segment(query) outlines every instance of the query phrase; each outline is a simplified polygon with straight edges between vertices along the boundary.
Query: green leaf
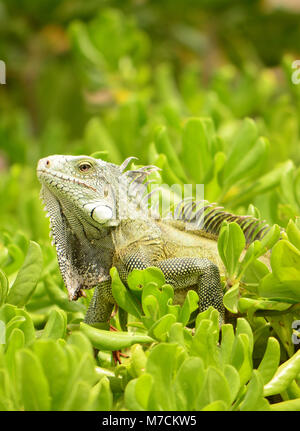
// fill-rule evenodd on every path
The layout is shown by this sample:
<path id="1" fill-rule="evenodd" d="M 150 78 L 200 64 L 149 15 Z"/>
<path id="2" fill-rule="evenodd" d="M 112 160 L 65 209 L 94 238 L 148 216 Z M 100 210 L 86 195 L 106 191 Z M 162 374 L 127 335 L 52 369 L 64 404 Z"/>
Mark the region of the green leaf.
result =
<path id="1" fill-rule="evenodd" d="M 24 410 L 31 411 L 44 411 L 50 409 L 50 399 L 49 386 L 40 362 L 36 355 L 27 349 L 22 349 L 17 352 L 17 373 L 21 398 L 24 406 Z"/>
<path id="2" fill-rule="evenodd" d="M 67 356 L 68 362 L 69 377 L 66 383 L 65 389 L 61 406 L 60 410 L 69 410 L 71 402 L 78 403 L 81 398 L 79 393 L 73 396 L 75 384 L 77 387 L 78 392 L 80 388 L 78 386 L 79 382 L 84 382 L 88 388 L 95 384 L 98 379 L 97 374 L 95 368 L 95 360 L 89 353 L 85 352 L 82 353 L 75 345 L 65 344 L 64 347 Z M 85 400 L 82 405 L 84 410 L 86 406 Z M 85 388 L 82 389 L 85 391 Z"/>
<path id="3" fill-rule="evenodd" d="M 207 374 L 206 389 L 208 392 L 209 402 L 211 403 L 215 401 L 223 401 L 228 408 L 230 406 L 231 400 L 230 388 L 228 383 L 224 376 L 220 370 L 214 367 L 210 366 L 206 372 Z"/>
<path id="4" fill-rule="evenodd" d="M 19 315 L 21 314 L 17 312 L 19 311 L 17 307 L 7 303 L 3 305 L 0 308 L 0 320 L 5 321 L 3 322 L 8 323 L 11 319 L 17 315 Z"/>
<path id="5" fill-rule="evenodd" d="M 113 406 L 113 396 L 110 387 L 109 379 L 107 377 L 103 377 L 90 391 L 89 400 L 87 410 L 96 411 L 111 411 Z"/>
<path id="6" fill-rule="evenodd" d="M 7 370 L 3 368 L 0 368 L 0 407 L 1 411 L 10 411 L 14 410 L 19 409 L 19 405 L 17 408 L 12 399 L 11 396 L 11 383 Z"/>
<path id="7" fill-rule="evenodd" d="M 147 357 L 144 351 L 142 346 L 140 344 L 136 344 L 131 347 L 131 359 L 130 366 L 128 367 L 130 374 L 134 377 L 138 377 L 144 373 L 147 361 Z"/>
<path id="8" fill-rule="evenodd" d="M 179 178 L 186 183 L 186 176 L 183 169 L 173 145 L 171 145 L 167 132 L 166 128 L 164 126 L 160 126 L 156 128 L 155 137 L 155 145 L 159 153 L 162 153 L 166 155 L 170 164 L 170 165 Z"/>
<path id="9" fill-rule="evenodd" d="M 128 313 L 120 307 L 119 306 L 118 313 L 119 322 L 121 330 L 125 331 L 127 330 L 128 320 Z"/>
<path id="10" fill-rule="evenodd" d="M 21 324 L 19 328 L 23 331 L 25 338 L 25 345 L 30 345 L 30 343 L 34 340 L 35 340 L 36 335 L 35 330 L 32 319 L 31 319 L 30 315 L 26 311 L 21 309 L 17 309 L 16 312 L 17 315 L 25 317 L 25 321 Z"/>
<path id="11" fill-rule="evenodd" d="M 255 260 L 254 254 L 253 252 L 253 257 L 249 259 L 249 261 L 244 266 L 244 258 L 241 264 L 241 271 L 245 271 L 243 276 L 242 279 L 247 285 L 247 289 L 250 290 L 254 290 L 255 288 L 255 294 L 256 292 L 256 286 L 252 288 L 252 285 L 250 288 L 248 284 L 257 285 L 261 282 L 259 281 L 268 274 L 269 274 L 269 270 L 267 266 L 262 262 L 259 260 Z M 253 244 L 251 244 L 247 251 L 245 255 L 245 258 L 248 251 Z M 241 276 L 241 272 L 238 275 L 240 280 Z"/>
<path id="12" fill-rule="evenodd" d="M 262 250 L 260 254 L 256 253 L 255 256 L 257 258 L 261 256 L 265 251 L 272 249 L 275 244 L 279 241 L 281 233 L 280 228 L 277 224 L 274 224 L 269 231 L 260 241 L 262 248 Z"/>
<path id="13" fill-rule="evenodd" d="M 0 269 L 0 306 L 5 303 L 8 292 L 9 286 L 8 280 L 4 272 Z"/>
<path id="14" fill-rule="evenodd" d="M 171 305 L 174 296 L 174 292 L 173 288 L 169 285 L 165 284 L 159 288 L 157 283 L 152 282 L 148 282 L 143 288 L 142 295 L 142 306 L 144 311 L 147 316 L 151 316 L 154 321 L 161 317 L 167 313 L 173 314 L 177 319 L 179 306 L 175 306 Z"/>
<path id="15" fill-rule="evenodd" d="M 25 344 L 27 345 L 31 343 L 35 338 L 35 331 L 33 323 L 31 318 L 29 314 L 25 310 L 17 308 L 17 307 L 7 303 L 0 307 L 0 318 L 7 326 L 6 330 L 6 334 L 7 340 L 10 333 L 14 328 L 19 327 L 23 331 L 25 338 Z"/>
<path id="16" fill-rule="evenodd" d="M 273 377 L 268 383 L 264 385 L 264 396 L 268 396 L 278 394 L 285 390 L 296 377 L 300 371 L 300 350 L 298 350 L 293 356 L 282 364 L 278 369 Z"/>
<path id="17" fill-rule="evenodd" d="M 112 350 L 110 351 L 119 350 L 125 348 L 137 343 L 152 343 L 154 340 L 150 337 L 146 335 L 142 334 L 126 332 L 118 331 L 108 331 L 95 328 L 82 322 L 80 325 L 80 328 L 83 332 L 89 339 L 94 347 L 105 350 Z"/>
<path id="18" fill-rule="evenodd" d="M 300 411 L 300 398 L 295 399 L 281 402 L 279 403 L 271 404 L 270 406 L 270 410 L 275 411 Z"/>
<path id="19" fill-rule="evenodd" d="M 236 173 L 239 169 L 241 162 L 244 158 L 249 153 L 255 142 L 257 138 L 257 127 L 254 121 L 250 118 L 246 118 L 238 129 L 230 146 L 230 150 L 227 161 L 224 168 L 223 176 L 225 183 L 232 183 L 237 176 Z M 244 167 L 242 168 L 242 175 L 244 171 Z M 229 181 L 231 176 L 233 180 Z"/>
<path id="20" fill-rule="evenodd" d="M 40 339 L 33 345 L 33 349 L 42 366 L 44 374 L 46 377 L 48 382 L 50 395 L 52 400 L 51 405 L 51 410 L 59 410 L 62 408 L 62 404 L 70 374 L 69 366 L 66 353 L 65 353 L 63 348 L 53 339 Z"/>
<path id="21" fill-rule="evenodd" d="M 235 341 L 233 347 L 231 360 L 231 364 L 235 367 L 239 374 L 240 378 L 241 386 L 247 382 L 250 378 L 252 371 L 252 358 L 249 339 L 247 335 L 243 333 L 235 336 Z"/>
<path id="22" fill-rule="evenodd" d="M 259 137 L 250 151 L 246 153 L 244 148 L 240 148 L 240 160 L 231 172 L 229 170 L 228 176 L 225 177 L 225 184 L 228 189 L 231 186 L 242 179 L 253 175 L 262 165 L 264 160 L 265 160 L 269 144 L 267 138 Z M 228 165 L 225 164 L 225 173 L 227 168 L 228 170 Z"/>
<path id="23" fill-rule="evenodd" d="M 269 410 L 269 406 L 267 401 L 263 397 L 263 382 L 262 378 L 257 370 L 254 370 L 250 381 L 247 386 L 247 391 L 244 399 L 240 405 L 240 411 L 250 411 Z"/>
<path id="24" fill-rule="evenodd" d="M 224 411 L 228 410 L 228 407 L 224 401 L 219 400 L 217 401 L 213 401 L 213 402 L 208 404 L 202 409 L 200 410 L 205 411 Z"/>
<path id="25" fill-rule="evenodd" d="M 297 377 L 288 387 L 284 392 L 282 395 L 285 400 L 286 399 L 291 399 L 300 398 L 300 388 L 298 383 L 296 382 L 299 381 Z M 284 398 L 284 397 L 286 394 L 287 398 Z"/>
<path id="26" fill-rule="evenodd" d="M 278 242 L 273 248 L 271 256 L 271 264 L 274 276 L 281 281 L 300 281 L 300 251 L 296 247 L 286 240 L 283 240 Z"/>
<path id="27" fill-rule="evenodd" d="M 181 365 L 176 376 L 174 383 L 174 390 L 176 394 L 176 410 L 182 411 L 187 410 L 197 410 L 199 406 L 198 405 L 198 398 L 203 388 L 205 381 L 205 372 L 203 362 L 201 358 L 193 357 L 188 357 Z"/>
<path id="28" fill-rule="evenodd" d="M 6 340 L 8 341 L 9 338 L 11 333 L 14 329 L 19 328 L 26 320 L 24 316 L 14 316 L 6 325 Z"/>
<path id="29" fill-rule="evenodd" d="M 269 337 L 267 345 L 266 350 L 258 368 L 258 370 L 263 380 L 263 384 L 267 383 L 271 380 L 275 373 L 279 365 L 280 359 L 280 346 L 278 340 L 273 337 Z"/>
<path id="30" fill-rule="evenodd" d="M 110 269 L 110 273 L 112 280 L 112 293 L 116 301 L 122 309 L 133 315 L 138 318 L 142 317 L 141 316 L 141 309 L 133 295 L 126 288 L 122 282 L 119 276 L 117 269 L 114 267 Z"/>
<path id="31" fill-rule="evenodd" d="M 182 323 L 176 322 L 170 327 L 168 342 L 173 343 L 177 343 L 183 347 L 186 348 L 190 349 L 192 342 L 193 337 L 192 336 L 188 329 L 183 326 Z"/>
<path id="32" fill-rule="evenodd" d="M 281 182 L 281 190 L 282 196 L 286 202 L 294 208 L 294 209 L 298 210 L 298 205 L 295 194 L 295 167 L 291 165 L 289 169 L 287 169 L 282 173 Z"/>
<path id="33" fill-rule="evenodd" d="M 300 231 L 296 224 L 293 220 L 290 220 L 287 226 L 286 231 L 289 240 L 299 251 L 300 249 Z"/>
<path id="34" fill-rule="evenodd" d="M 199 298 L 198 294 L 193 290 L 189 290 L 186 296 L 183 304 L 180 310 L 178 318 L 178 321 L 185 325 L 187 324 L 192 313 L 194 311 L 198 308 L 198 304 Z"/>
<path id="35" fill-rule="evenodd" d="M 197 325 L 195 334 L 193 337 L 190 349 L 190 353 L 191 355 L 200 357 L 203 361 L 205 366 L 214 365 L 218 366 L 219 360 L 218 349 L 217 347 L 218 329 L 215 328 L 212 321 L 204 319 L 206 320 L 201 320 L 199 324 Z"/>
<path id="36" fill-rule="evenodd" d="M 89 398 L 90 392 L 90 385 L 86 382 L 82 380 L 79 380 L 74 383 L 73 388 L 68 399 L 67 400 L 63 408 L 64 411 L 82 411 L 87 410 L 87 406 Z"/>
<path id="37" fill-rule="evenodd" d="M 141 318 L 142 321 L 147 328 L 150 328 L 154 322 L 158 319 L 160 314 L 159 311 L 159 302 L 156 296 L 148 294 L 147 296 L 143 293 L 144 298 L 143 296 L 142 304 L 143 310 L 145 314 L 145 318 L 143 315 Z"/>
<path id="38" fill-rule="evenodd" d="M 223 300 L 224 306 L 232 313 L 237 313 L 238 311 L 238 303 L 240 294 L 239 291 L 239 282 L 236 282 L 229 290 L 228 289 L 224 295 Z"/>
<path id="39" fill-rule="evenodd" d="M 126 407 L 130 410 L 137 411 L 143 411 L 148 410 L 148 404 L 150 395 L 153 385 L 153 378 L 150 374 L 146 373 L 138 378 L 130 381 L 127 385 L 125 389 L 125 395 L 124 393 Z"/>
<path id="40" fill-rule="evenodd" d="M 81 332 L 76 331 L 78 332 L 74 332 L 67 338 L 67 343 L 70 344 L 77 346 L 81 352 L 86 352 L 93 356 L 94 354 L 92 346 L 88 338 Z"/>
<path id="41" fill-rule="evenodd" d="M 240 334 L 246 334 L 248 338 L 249 342 L 249 348 L 251 353 L 252 353 L 253 347 L 253 335 L 251 327 L 247 320 L 243 318 L 239 318 L 237 319 L 236 332 L 236 336 L 238 336 Z"/>
<path id="42" fill-rule="evenodd" d="M 159 154 L 155 159 L 154 163 L 156 164 L 154 165 L 161 169 L 160 174 L 162 181 L 163 182 L 170 185 L 176 184 L 181 184 L 182 182 L 170 165 L 167 156 L 164 154 Z"/>
<path id="43" fill-rule="evenodd" d="M 225 266 L 229 276 L 233 276 L 237 269 L 239 261 L 239 257 L 244 249 L 246 244 L 244 235 L 242 230 L 237 223 L 229 223 L 222 227 L 219 237 L 218 242 L 218 250 L 221 258 Z"/>
<path id="44" fill-rule="evenodd" d="M 212 324 L 212 329 L 215 336 L 215 342 L 217 343 L 219 328 L 219 313 L 217 309 L 210 305 L 207 309 L 199 313 L 196 318 L 196 323 L 195 327 L 197 332 L 198 327 L 201 323 L 201 321 L 206 320 L 210 320 Z"/>
<path id="45" fill-rule="evenodd" d="M 190 175 L 195 183 L 202 184 L 210 171 L 212 167 L 212 156 L 210 152 L 210 143 L 208 137 L 206 128 L 203 119 L 199 118 L 189 118 L 185 124 L 182 136 L 182 156 L 186 166 L 188 166 Z"/>
<path id="46" fill-rule="evenodd" d="M 122 157 L 118 148 L 118 147 L 110 136 L 108 131 L 105 127 L 101 120 L 97 117 L 92 117 L 89 121 L 86 126 L 84 139 L 87 146 L 92 149 L 96 148 L 99 150 L 106 151 L 109 155 L 109 160 L 114 163 L 119 164 L 122 162 Z"/>
<path id="47" fill-rule="evenodd" d="M 220 353 L 222 358 L 222 362 L 225 364 L 229 363 L 231 359 L 232 351 L 235 340 L 235 334 L 234 336 L 233 326 L 230 324 L 223 324 L 221 328 L 221 335 L 222 333 L 221 340 Z"/>
<path id="48" fill-rule="evenodd" d="M 235 368 L 232 366 L 228 364 L 226 364 L 223 370 L 224 375 L 230 388 L 230 402 L 233 403 L 240 389 L 240 380 L 239 375 Z"/>
<path id="49" fill-rule="evenodd" d="M 162 272 L 159 268 L 153 267 L 149 267 L 144 270 L 135 269 L 128 274 L 128 279 L 127 281 L 130 289 L 133 290 L 139 289 L 140 290 L 144 288 L 148 283 L 154 283 L 160 288 L 165 284 L 165 280 L 164 276 Z"/>
<path id="50" fill-rule="evenodd" d="M 270 190 L 277 186 L 280 182 L 281 177 L 284 170 L 289 168 L 291 161 L 287 161 L 264 175 L 258 178 L 253 182 L 251 184 L 247 189 L 243 188 L 240 193 L 235 198 L 231 198 L 230 201 L 231 206 L 236 207 L 245 203 L 248 203 L 250 200 L 259 195 L 265 193 Z"/>
<path id="51" fill-rule="evenodd" d="M 295 318 L 292 313 L 283 313 L 283 314 L 268 316 L 267 319 L 276 334 L 281 342 L 283 346 L 286 350 L 288 354 L 288 356 L 292 356 L 294 352 L 295 348 L 291 334 L 293 330 L 291 330 Z"/>
<path id="52" fill-rule="evenodd" d="M 156 322 L 154 324 L 149 330 L 149 335 L 158 340 L 162 341 L 166 341 L 168 332 L 169 332 L 171 325 L 176 322 L 176 317 L 171 314 L 167 314 L 163 316 Z"/>
<path id="53" fill-rule="evenodd" d="M 31 318 L 29 314 L 24 310 L 18 308 L 14 308 L 15 315 L 24 318 L 23 323 L 22 321 L 20 325 L 17 326 L 23 331 L 25 338 L 25 344 L 28 345 L 35 339 L 35 332 L 33 323 Z M 5 304 L 5 306 L 9 306 L 11 304 Z"/>
<path id="54" fill-rule="evenodd" d="M 16 352 L 20 349 L 24 347 L 25 341 L 24 333 L 18 328 L 14 328 L 10 335 L 8 342 L 8 344 L 6 354 L 7 368 L 9 371 L 11 376 L 14 377 L 15 375 L 15 358 Z"/>
<path id="55" fill-rule="evenodd" d="M 43 338 L 51 338 L 55 339 L 62 338 L 65 336 L 66 330 L 67 319 L 66 315 L 64 311 L 59 309 L 53 309 L 50 314 L 47 322 L 41 336 Z"/>
<path id="56" fill-rule="evenodd" d="M 94 152 L 88 156 L 95 158 L 96 159 L 100 159 L 104 161 L 109 161 L 109 156 L 108 151 L 104 150 L 102 151 L 98 151 Z"/>
<path id="57" fill-rule="evenodd" d="M 91 41 L 86 28 L 84 24 L 79 21 L 74 21 L 71 25 L 69 29 L 69 33 L 71 41 L 75 51 L 79 53 L 89 62 L 93 63 L 101 67 L 105 67 L 103 63 L 104 60 L 100 52 L 96 49 Z"/>
<path id="58" fill-rule="evenodd" d="M 300 297 L 299 290 L 300 284 L 298 280 L 294 280 L 280 281 L 271 273 L 265 276 L 261 281 L 258 287 L 258 292 L 259 296 L 263 297 L 268 298 L 273 301 L 279 301 L 292 304 L 296 304 L 300 301 Z"/>
<path id="59" fill-rule="evenodd" d="M 260 241 L 256 240 L 252 243 L 248 247 L 240 265 L 240 269 L 238 275 L 240 279 L 244 273 L 244 278 L 247 283 L 255 282 L 259 282 L 261 278 L 269 272 L 268 267 L 264 263 L 257 259 L 267 253 L 277 242 L 280 238 L 281 233 L 278 225 L 274 225 L 268 232 Z M 266 263 L 266 256 L 264 259 Z"/>
<path id="60" fill-rule="evenodd" d="M 178 346 L 174 344 L 160 343 L 151 350 L 148 359 L 146 367 L 146 372 L 153 376 L 153 389 L 149 395 L 148 410 L 176 410 L 176 395 L 170 388 L 172 384 L 173 376 L 177 368 L 177 356 L 179 352 Z"/>
<path id="61" fill-rule="evenodd" d="M 19 328 L 14 328 L 10 336 L 7 344 L 7 348 L 6 352 L 5 357 L 6 366 L 10 376 L 10 383 L 12 395 L 16 405 L 21 406 L 20 394 L 18 390 L 17 391 L 18 386 L 16 366 L 16 357 L 18 350 L 22 349 L 25 344 L 25 339 L 24 334 Z"/>
<path id="62" fill-rule="evenodd" d="M 15 281 L 9 291 L 7 298 L 8 303 L 16 305 L 20 307 L 24 306 L 28 301 L 34 291 L 41 274 L 43 262 L 42 257 L 42 253 L 40 247 L 36 242 L 30 241 L 27 253 L 23 264 L 17 275 Z"/>
<path id="63" fill-rule="evenodd" d="M 4 265 L 5 273 L 9 276 L 19 269 L 21 266 L 24 260 L 24 255 L 22 250 L 15 244 L 11 243 L 7 245 L 7 249 L 9 258 L 8 262 L 10 262 Z"/>
<path id="64" fill-rule="evenodd" d="M 285 240 L 280 240 L 273 248 L 271 256 L 271 264 L 273 273 L 265 276 L 262 280 L 258 290 L 259 295 L 265 297 L 275 299 L 280 299 L 286 302 L 292 302 L 296 303 L 300 301 L 300 269 L 300 251 L 291 243 Z"/>
<path id="65" fill-rule="evenodd" d="M 292 305 L 289 303 L 281 302 L 262 299 L 255 299 L 249 298 L 243 297 L 245 298 L 240 298 L 238 302 L 238 310 L 242 313 L 244 313 L 251 310 L 251 311 L 258 310 L 272 310 L 283 311 L 288 309 Z"/>

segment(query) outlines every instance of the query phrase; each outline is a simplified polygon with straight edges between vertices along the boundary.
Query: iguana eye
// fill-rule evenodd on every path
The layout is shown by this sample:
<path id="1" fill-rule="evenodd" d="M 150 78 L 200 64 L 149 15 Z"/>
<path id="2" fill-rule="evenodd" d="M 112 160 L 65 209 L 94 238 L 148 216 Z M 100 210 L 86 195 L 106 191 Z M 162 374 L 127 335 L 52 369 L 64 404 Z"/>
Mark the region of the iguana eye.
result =
<path id="1" fill-rule="evenodd" d="M 78 167 L 81 172 L 86 172 L 92 168 L 92 164 L 90 162 L 86 161 L 82 162 L 78 165 Z"/>

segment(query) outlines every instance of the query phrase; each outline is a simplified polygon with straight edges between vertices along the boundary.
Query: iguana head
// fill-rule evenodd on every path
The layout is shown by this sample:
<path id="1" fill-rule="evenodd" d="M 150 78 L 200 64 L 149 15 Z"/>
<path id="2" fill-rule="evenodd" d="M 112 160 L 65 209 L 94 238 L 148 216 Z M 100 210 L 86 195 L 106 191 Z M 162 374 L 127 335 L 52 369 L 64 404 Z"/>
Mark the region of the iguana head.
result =
<path id="1" fill-rule="evenodd" d="M 63 209 L 66 207 L 75 211 L 83 219 L 95 226 L 102 225 L 110 226 L 115 218 L 116 200 L 115 192 L 118 188 L 118 179 L 120 175 L 120 171 L 119 166 L 86 156 L 67 156 L 55 155 L 40 160 L 37 169 L 38 177 L 43 186 L 43 190 L 46 188 L 56 197 Z"/>
<path id="2" fill-rule="evenodd" d="M 108 278 L 113 247 L 110 230 L 117 226 L 123 218 L 131 217 L 136 218 L 146 213 L 147 204 L 143 207 L 138 196 L 142 196 L 144 190 L 144 181 L 146 177 L 155 167 L 145 167 L 135 170 L 124 171 L 132 158 L 126 159 L 124 163 L 120 166 L 87 156 L 76 156 L 54 155 L 41 159 L 38 163 L 37 172 L 38 178 L 42 185 L 41 196 L 50 217 L 50 224 L 61 272 L 68 290 L 70 299 L 77 299 L 82 289 L 91 288 Z"/>

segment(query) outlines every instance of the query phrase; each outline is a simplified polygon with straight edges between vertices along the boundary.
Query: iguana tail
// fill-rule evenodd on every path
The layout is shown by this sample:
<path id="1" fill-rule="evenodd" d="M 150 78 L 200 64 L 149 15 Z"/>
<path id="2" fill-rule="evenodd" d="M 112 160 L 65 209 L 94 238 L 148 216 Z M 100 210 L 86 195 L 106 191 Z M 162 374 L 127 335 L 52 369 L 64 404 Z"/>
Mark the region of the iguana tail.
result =
<path id="1" fill-rule="evenodd" d="M 256 240 L 262 239 L 270 229 L 270 227 L 265 220 L 260 220 L 252 216 L 246 215 L 235 215 L 228 212 L 224 211 L 223 207 L 216 206 L 216 203 L 207 203 L 207 201 L 197 201 L 199 202 L 191 201 L 192 202 L 181 201 L 176 207 L 174 211 L 174 218 L 189 224 L 190 228 L 200 229 L 202 233 L 205 232 L 210 236 L 218 237 L 223 221 L 232 222 L 236 222 L 243 230 L 247 244 L 249 244 Z"/>

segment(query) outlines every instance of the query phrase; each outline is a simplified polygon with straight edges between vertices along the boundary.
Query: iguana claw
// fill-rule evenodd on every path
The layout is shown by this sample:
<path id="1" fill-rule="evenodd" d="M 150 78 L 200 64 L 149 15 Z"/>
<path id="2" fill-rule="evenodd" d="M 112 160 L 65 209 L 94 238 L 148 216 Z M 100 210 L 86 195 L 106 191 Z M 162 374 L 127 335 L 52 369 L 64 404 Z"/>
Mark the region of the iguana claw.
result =
<path id="1" fill-rule="evenodd" d="M 121 361 L 120 356 L 128 358 L 127 357 L 129 356 L 121 352 L 121 350 L 117 350 L 112 352 L 114 363 L 117 364 L 117 363 L 121 364 Z M 113 331 L 117 331 L 119 330 L 112 325 L 110 325 L 110 330 Z M 117 311 L 116 309 L 115 313 Z"/>

